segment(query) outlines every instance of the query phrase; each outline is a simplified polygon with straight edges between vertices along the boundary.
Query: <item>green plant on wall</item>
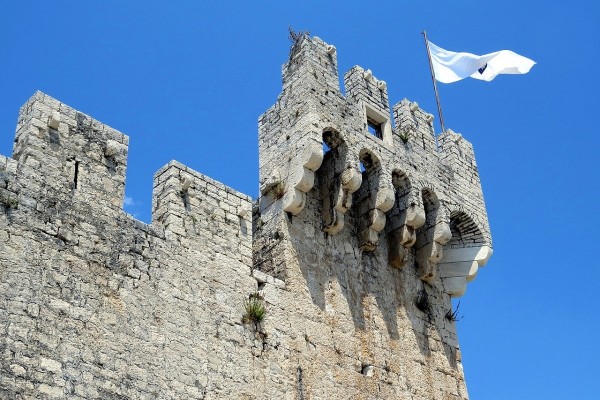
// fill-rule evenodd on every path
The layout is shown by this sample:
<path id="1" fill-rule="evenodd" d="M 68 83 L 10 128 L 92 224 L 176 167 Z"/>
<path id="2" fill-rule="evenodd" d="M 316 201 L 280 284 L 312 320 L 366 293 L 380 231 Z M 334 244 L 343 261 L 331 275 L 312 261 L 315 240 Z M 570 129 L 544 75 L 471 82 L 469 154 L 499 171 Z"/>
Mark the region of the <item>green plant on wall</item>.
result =
<path id="1" fill-rule="evenodd" d="M 410 130 L 405 128 L 406 129 L 402 129 L 399 133 L 399 135 L 404 144 L 406 144 L 408 141 L 411 133 Z"/>
<path id="2" fill-rule="evenodd" d="M 6 209 L 18 209 L 19 204 L 17 199 L 11 196 L 7 195 L 3 193 L 0 193 L 0 204 L 4 205 Z"/>
<path id="3" fill-rule="evenodd" d="M 459 314 L 460 301 L 459 301 L 455 310 L 453 312 L 452 308 L 449 310 L 447 312 L 445 316 L 446 319 L 450 322 L 455 322 L 463 318 Z"/>
<path id="4" fill-rule="evenodd" d="M 280 199 L 284 196 L 285 192 L 285 184 L 281 181 L 279 181 L 272 186 L 271 191 L 274 199 L 276 200 Z"/>
<path id="5" fill-rule="evenodd" d="M 247 300 L 244 301 L 244 310 L 245 312 L 242 319 L 242 323 L 253 323 L 257 331 L 260 325 L 260 324 L 264 319 L 266 315 L 266 309 L 263 296 L 258 292 L 256 292 L 249 295 Z"/>

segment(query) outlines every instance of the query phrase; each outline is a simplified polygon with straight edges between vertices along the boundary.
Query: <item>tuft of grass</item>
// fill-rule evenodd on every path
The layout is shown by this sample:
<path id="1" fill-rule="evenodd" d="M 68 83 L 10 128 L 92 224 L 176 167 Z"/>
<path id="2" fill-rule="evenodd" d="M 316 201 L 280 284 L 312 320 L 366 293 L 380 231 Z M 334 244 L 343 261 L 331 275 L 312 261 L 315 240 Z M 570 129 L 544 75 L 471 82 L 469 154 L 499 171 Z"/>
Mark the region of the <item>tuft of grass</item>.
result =
<path id="1" fill-rule="evenodd" d="M 431 306 L 429 302 L 427 293 L 424 288 L 423 290 L 422 288 L 417 295 L 415 302 L 416 307 L 421 311 L 426 314 L 429 315 L 431 311 Z"/>
<path id="2" fill-rule="evenodd" d="M 410 130 L 408 129 L 403 129 L 400 133 L 399 131 L 399 135 L 404 144 L 406 144 L 408 141 L 410 137 Z"/>
<path id="3" fill-rule="evenodd" d="M 289 35 L 289 39 L 292 44 L 295 44 L 300 41 L 303 37 L 307 37 L 311 35 L 309 31 L 294 31 L 291 25 L 288 26 Z"/>
<path id="4" fill-rule="evenodd" d="M 455 322 L 463 318 L 459 315 L 458 310 L 459 312 L 460 301 L 459 301 L 455 310 L 453 312 L 452 308 L 449 310 L 447 312 L 445 316 L 446 319 L 450 322 Z"/>
<path id="5" fill-rule="evenodd" d="M 279 181 L 272 186 L 271 191 L 275 200 L 279 200 L 280 199 L 284 196 L 285 192 L 285 184 L 281 181 Z"/>
<path id="6" fill-rule="evenodd" d="M 18 209 L 19 203 L 17 199 L 11 196 L 7 195 L 3 193 L 0 193 L 0 204 L 2 204 L 8 209 Z"/>
<path id="7" fill-rule="evenodd" d="M 245 312 L 242 319 L 242 323 L 254 323 L 256 328 L 264 319 L 266 315 L 266 309 L 263 296 L 258 292 L 256 292 L 249 295 L 247 300 L 244 301 L 244 308 Z"/>
<path id="8" fill-rule="evenodd" d="M 288 28 L 289 32 L 289 39 L 291 43 L 291 45 L 289 55 L 289 59 L 291 60 L 294 56 L 298 50 L 301 39 L 305 37 L 309 37 L 310 36 L 310 32 L 306 31 L 297 31 L 299 32 L 294 31 L 290 24 Z"/>

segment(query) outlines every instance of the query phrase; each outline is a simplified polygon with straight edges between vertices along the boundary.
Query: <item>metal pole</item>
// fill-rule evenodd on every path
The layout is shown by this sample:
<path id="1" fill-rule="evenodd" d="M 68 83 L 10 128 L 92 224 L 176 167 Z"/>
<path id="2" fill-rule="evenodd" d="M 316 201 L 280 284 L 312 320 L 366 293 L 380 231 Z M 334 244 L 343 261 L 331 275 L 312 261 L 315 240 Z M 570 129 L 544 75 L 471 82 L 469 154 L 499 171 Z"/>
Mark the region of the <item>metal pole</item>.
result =
<path id="1" fill-rule="evenodd" d="M 431 56 L 426 31 L 423 31 L 422 33 L 424 37 L 430 68 L 433 85 L 435 94 L 438 111 L 442 133 L 445 132 L 445 129 L 443 116 L 437 87 L 434 70 L 433 68 Z"/>

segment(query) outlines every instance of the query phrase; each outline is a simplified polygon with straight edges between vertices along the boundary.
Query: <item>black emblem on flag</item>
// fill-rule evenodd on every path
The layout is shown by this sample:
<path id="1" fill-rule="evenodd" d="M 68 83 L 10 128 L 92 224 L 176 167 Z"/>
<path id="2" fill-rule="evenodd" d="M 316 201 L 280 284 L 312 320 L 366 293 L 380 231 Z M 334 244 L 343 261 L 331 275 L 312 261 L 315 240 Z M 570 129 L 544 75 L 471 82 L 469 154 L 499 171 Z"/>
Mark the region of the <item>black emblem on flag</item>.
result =
<path id="1" fill-rule="evenodd" d="M 487 62 L 483 67 L 479 68 L 478 71 L 480 74 L 484 74 L 483 73 L 486 69 L 488 65 Z"/>

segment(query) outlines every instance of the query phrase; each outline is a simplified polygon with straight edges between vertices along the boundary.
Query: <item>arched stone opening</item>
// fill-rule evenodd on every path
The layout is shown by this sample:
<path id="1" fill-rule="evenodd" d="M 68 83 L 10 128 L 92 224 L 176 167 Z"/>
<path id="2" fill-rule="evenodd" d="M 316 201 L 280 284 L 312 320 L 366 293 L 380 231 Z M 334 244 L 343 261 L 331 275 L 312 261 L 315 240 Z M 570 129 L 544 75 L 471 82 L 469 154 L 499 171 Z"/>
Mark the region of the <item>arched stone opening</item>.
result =
<path id="1" fill-rule="evenodd" d="M 435 192 L 431 189 L 426 188 L 421 191 L 424 210 L 425 210 L 426 220 L 424 225 L 424 229 L 428 229 L 435 225 L 435 224 L 439 209 L 439 200 Z"/>
<path id="2" fill-rule="evenodd" d="M 367 149 L 362 149 L 359 153 L 359 162 L 365 168 L 362 172 L 362 182 L 360 187 L 354 195 L 354 200 L 356 204 L 355 211 L 359 248 L 364 251 L 373 251 L 377 246 L 379 239 L 379 234 L 385 226 L 386 220 L 385 212 L 389 210 L 394 203 L 394 199 L 390 189 L 390 193 L 386 194 L 382 189 L 381 175 L 381 162 L 377 156 Z"/>
<path id="3" fill-rule="evenodd" d="M 359 158 L 360 162 L 364 167 L 366 174 L 367 172 L 367 177 L 380 170 L 381 166 L 379 158 L 370 151 L 366 149 L 362 149 L 359 153 Z"/>
<path id="4" fill-rule="evenodd" d="M 317 172 L 317 176 L 322 206 L 323 224 L 323 230 L 332 235 L 337 233 L 344 227 L 344 215 L 350 207 L 352 203 L 352 193 L 357 190 L 360 185 L 361 176 L 355 168 L 348 167 L 347 157 L 348 153 L 348 148 L 340 133 L 334 129 L 326 128 L 323 132 L 322 137 L 324 156 L 323 162 L 320 168 Z"/>
<path id="5" fill-rule="evenodd" d="M 451 236 L 450 229 L 447 222 L 442 213 L 440 200 L 433 190 L 429 188 L 424 188 L 421 193 L 425 217 L 425 221 L 423 225 L 417 232 L 417 239 L 416 243 L 417 255 L 417 269 L 419 278 L 427 282 L 432 282 L 436 275 L 437 263 L 441 260 L 442 254 L 442 247 L 450 240 Z"/>
<path id="6" fill-rule="evenodd" d="M 485 240 L 481 231 L 473 219 L 465 213 L 461 211 L 454 211 L 450 213 L 450 220 L 449 224 L 452 236 L 451 240 L 447 243 L 446 248 L 463 247 L 471 247 L 485 244 Z"/>
<path id="7" fill-rule="evenodd" d="M 396 268 L 404 267 L 409 260 L 409 255 L 413 253 L 409 250 L 415 244 L 416 238 L 416 229 L 423 225 L 425 221 L 425 214 L 418 197 L 419 193 L 413 186 L 408 176 L 401 169 L 395 169 L 392 174 L 392 184 L 394 189 L 395 203 L 387 215 L 388 220 L 386 227 L 388 242 L 388 261 L 390 265 Z"/>
<path id="8" fill-rule="evenodd" d="M 395 169 L 392 174 L 392 184 L 395 190 L 395 193 L 397 200 L 401 199 L 408 195 L 411 191 L 412 185 L 409 178 L 403 171 L 399 169 Z M 400 203 L 397 204 L 400 206 Z"/>
<path id="9" fill-rule="evenodd" d="M 446 293 L 453 297 L 458 297 L 463 295 L 466 290 L 467 283 L 473 280 L 476 276 L 480 267 L 485 265 L 492 254 L 492 249 L 486 242 L 481 230 L 478 225 L 468 214 L 463 211 L 452 211 L 450 214 L 450 220 L 449 225 L 452 236 L 444 248 L 443 256 L 439 264 L 439 274 Z"/>
<path id="10" fill-rule="evenodd" d="M 337 150 L 341 145 L 343 150 L 345 143 L 339 132 L 331 128 L 326 128 L 322 134 L 322 138 L 324 154 L 326 154 L 330 151 Z"/>

